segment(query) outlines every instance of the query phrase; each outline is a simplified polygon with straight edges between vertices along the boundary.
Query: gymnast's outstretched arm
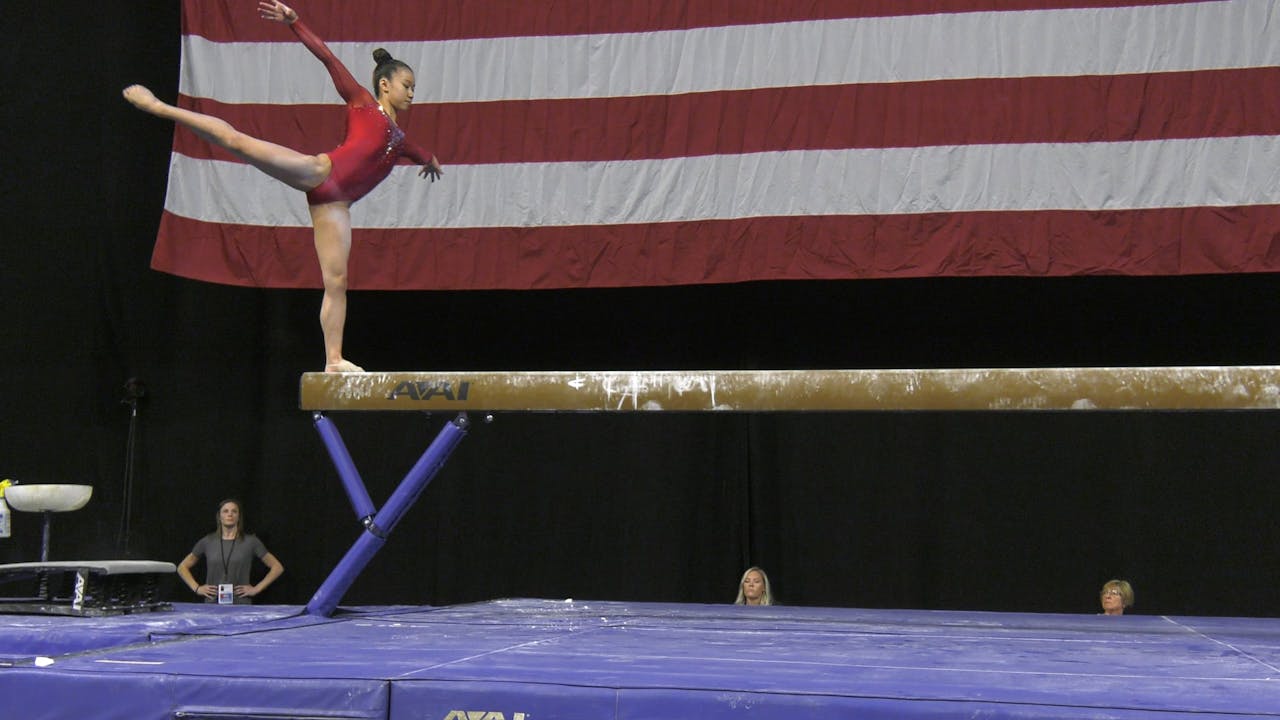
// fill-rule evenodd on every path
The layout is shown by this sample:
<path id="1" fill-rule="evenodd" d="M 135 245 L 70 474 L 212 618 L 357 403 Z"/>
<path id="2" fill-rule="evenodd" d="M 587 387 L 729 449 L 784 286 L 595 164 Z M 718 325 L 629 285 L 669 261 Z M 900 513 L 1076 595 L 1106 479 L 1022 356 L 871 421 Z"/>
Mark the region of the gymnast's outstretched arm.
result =
<path id="1" fill-rule="evenodd" d="M 371 93 L 363 87 L 317 35 L 298 18 L 297 12 L 278 1 L 269 2 L 259 1 L 260 16 L 266 19 L 287 24 L 298 38 L 322 63 L 328 71 L 340 95 L 348 105 L 361 105 L 373 103 L 374 99 Z"/>

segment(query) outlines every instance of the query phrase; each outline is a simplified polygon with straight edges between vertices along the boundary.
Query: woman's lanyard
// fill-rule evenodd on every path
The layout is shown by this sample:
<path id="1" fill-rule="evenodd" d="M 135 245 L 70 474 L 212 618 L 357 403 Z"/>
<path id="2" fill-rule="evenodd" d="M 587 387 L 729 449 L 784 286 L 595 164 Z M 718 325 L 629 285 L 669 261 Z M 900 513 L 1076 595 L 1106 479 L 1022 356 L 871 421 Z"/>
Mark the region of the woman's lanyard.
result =
<path id="1" fill-rule="evenodd" d="M 232 580 L 229 571 L 229 562 L 223 538 L 219 537 L 222 563 L 224 573 L 223 578 L 225 582 L 230 583 Z M 232 557 L 234 556 L 235 543 L 238 539 L 238 534 L 237 537 L 233 538 L 231 547 Z"/>

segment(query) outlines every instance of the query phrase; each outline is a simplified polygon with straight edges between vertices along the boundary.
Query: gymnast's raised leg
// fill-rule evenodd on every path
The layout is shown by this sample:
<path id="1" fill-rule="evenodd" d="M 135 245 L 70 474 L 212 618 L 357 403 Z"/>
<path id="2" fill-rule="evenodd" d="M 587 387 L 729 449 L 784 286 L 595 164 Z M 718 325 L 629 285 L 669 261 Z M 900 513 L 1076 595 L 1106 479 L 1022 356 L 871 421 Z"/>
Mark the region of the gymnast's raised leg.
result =
<path id="1" fill-rule="evenodd" d="M 123 91 L 124 98 L 139 109 L 161 118 L 168 119 L 186 126 L 202 138 L 225 149 L 270 176 L 296 189 L 306 192 L 321 184 L 328 177 L 332 166 L 327 154 L 307 155 L 280 145 L 255 138 L 239 131 L 222 119 L 170 105 L 157 99 L 150 90 L 140 85 L 131 85 Z"/>

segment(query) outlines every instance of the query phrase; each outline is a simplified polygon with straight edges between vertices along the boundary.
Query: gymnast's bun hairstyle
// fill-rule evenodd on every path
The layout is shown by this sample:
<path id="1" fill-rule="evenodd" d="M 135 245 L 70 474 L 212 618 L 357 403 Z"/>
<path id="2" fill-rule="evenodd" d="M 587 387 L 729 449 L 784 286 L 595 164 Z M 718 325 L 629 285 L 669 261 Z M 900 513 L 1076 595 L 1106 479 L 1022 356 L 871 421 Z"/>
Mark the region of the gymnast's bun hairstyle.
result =
<path id="1" fill-rule="evenodd" d="M 377 48 L 372 54 L 375 64 L 375 69 L 373 75 L 373 88 L 375 98 L 379 97 L 379 83 L 384 78 L 389 81 L 396 72 L 401 69 L 412 72 L 407 64 L 392 57 L 390 53 L 383 48 Z"/>

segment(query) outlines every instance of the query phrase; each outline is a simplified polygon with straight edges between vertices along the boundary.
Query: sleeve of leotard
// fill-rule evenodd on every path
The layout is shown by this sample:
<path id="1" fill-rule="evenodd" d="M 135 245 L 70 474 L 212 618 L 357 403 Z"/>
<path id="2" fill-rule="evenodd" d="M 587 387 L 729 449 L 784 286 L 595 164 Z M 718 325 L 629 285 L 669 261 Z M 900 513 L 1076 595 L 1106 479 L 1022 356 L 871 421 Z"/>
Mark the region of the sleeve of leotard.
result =
<path id="1" fill-rule="evenodd" d="M 416 163 L 420 165 L 425 165 L 429 163 L 433 154 L 426 151 L 406 138 L 403 142 L 401 148 L 401 154 L 410 158 Z"/>
<path id="2" fill-rule="evenodd" d="M 299 19 L 289 25 L 297 37 L 322 63 L 328 71 L 338 92 L 347 104 L 365 104 L 373 101 L 372 94 L 357 82 L 348 70 L 328 48 L 325 44 L 311 29 Z"/>

